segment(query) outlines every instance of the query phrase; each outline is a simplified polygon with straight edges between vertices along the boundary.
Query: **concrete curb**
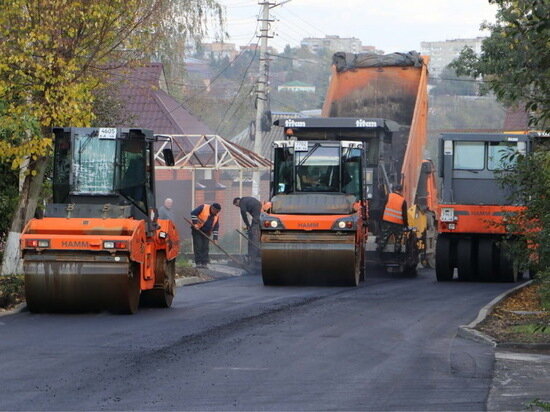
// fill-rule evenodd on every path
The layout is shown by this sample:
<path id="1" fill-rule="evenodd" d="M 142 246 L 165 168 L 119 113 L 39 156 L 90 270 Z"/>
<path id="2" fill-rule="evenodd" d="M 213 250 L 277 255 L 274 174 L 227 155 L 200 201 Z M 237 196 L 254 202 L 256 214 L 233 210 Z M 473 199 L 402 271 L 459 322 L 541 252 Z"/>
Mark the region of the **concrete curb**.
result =
<path id="1" fill-rule="evenodd" d="M 22 312 L 23 311 L 26 309 L 26 302 L 21 302 L 13 308 L 13 309 L 1 312 L 0 313 L 0 317 L 6 316 Z"/>
<path id="2" fill-rule="evenodd" d="M 190 286 L 191 285 L 206 283 L 216 280 L 215 278 L 210 279 L 206 279 L 196 276 L 192 276 L 194 277 L 183 277 L 175 279 L 176 287 Z"/>
<path id="3" fill-rule="evenodd" d="M 495 339 L 488 335 L 475 329 L 476 326 L 484 320 L 492 311 L 495 306 L 502 300 L 516 291 L 533 283 L 533 279 L 528 281 L 517 286 L 516 287 L 505 292 L 495 298 L 480 310 L 476 319 L 467 325 L 458 326 L 457 336 L 471 340 L 476 342 L 488 344 L 496 348 L 503 349 L 534 350 L 545 350 L 550 349 L 550 344 L 545 344 L 509 343 L 498 343 Z"/>

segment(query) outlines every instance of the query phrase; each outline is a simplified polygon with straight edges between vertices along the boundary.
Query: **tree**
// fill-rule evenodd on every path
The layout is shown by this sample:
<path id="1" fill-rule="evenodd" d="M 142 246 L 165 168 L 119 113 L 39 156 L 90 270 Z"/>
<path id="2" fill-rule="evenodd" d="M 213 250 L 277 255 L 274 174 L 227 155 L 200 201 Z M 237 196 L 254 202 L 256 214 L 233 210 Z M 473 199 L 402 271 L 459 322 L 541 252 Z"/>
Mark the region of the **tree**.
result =
<path id="1" fill-rule="evenodd" d="M 104 82 L 106 71 L 150 56 L 158 50 L 161 41 L 166 34 L 180 33 L 184 37 L 189 33 L 203 33 L 204 9 L 220 7 L 213 0 L 100 0 L 90 1 L 44 0 L 9 0 L 0 3 L 0 101 L 5 102 L 0 109 L 0 129 L 8 138 L 0 139 L 0 157 L 11 162 L 14 169 L 24 169 L 25 174 L 3 261 L 3 273 L 15 272 L 18 260 L 18 236 L 26 222 L 34 215 L 51 147 L 51 127 L 56 125 L 89 126 L 94 120 L 93 108 L 94 98 L 93 92 Z M 185 12 L 182 18 L 172 19 L 173 10 Z"/>
<path id="2" fill-rule="evenodd" d="M 512 195 L 511 200 L 516 204 L 520 204 L 526 206 L 523 210 L 507 217 L 506 228 L 512 240 L 516 238 L 515 233 L 521 233 L 525 242 L 508 242 L 508 248 L 523 267 L 539 274 L 539 279 L 542 285 L 541 290 L 543 305 L 550 310 L 550 205 L 548 201 L 550 197 L 550 151 L 547 143 L 546 147 L 541 146 L 533 153 L 523 156 L 517 156 L 515 167 L 510 171 L 504 174 L 501 179 L 501 185 L 512 189 Z M 548 140 L 547 136 L 542 138 Z"/>
<path id="3" fill-rule="evenodd" d="M 493 25 L 485 24 L 483 28 L 490 29 L 491 35 L 483 41 L 481 56 L 476 56 L 472 49 L 464 49 L 458 59 L 452 63 L 458 74 L 467 74 L 474 77 L 483 76 L 487 87 L 494 92 L 498 99 L 507 105 L 518 105 L 523 104 L 530 117 L 530 125 L 543 129 L 550 126 L 550 18 L 550 2 L 546 0 L 489 0 L 489 2 L 498 5 L 497 20 Z M 504 184 L 514 189 L 513 201 L 526 206 L 525 210 L 517 215 L 509 217 L 506 228 L 512 239 L 516 233 L 523 233 L 527 242 L 513 242 L 510 248 L 523 266 L 533 266 L 542 270 L 541 279 L 543 283 L 542 296 L 546 306 L 550 307 L 550 259 L 550 237 L 549 233 L 550 215 L 550 206 L 547 200 L 550 195 L 550 151 L 543 147 L 531 155 L 518 157 L 516 167 L 509 175 L 503 177 Z"/>
<path id="4" fill-rule="evenodd" d="M 436 85 L 430 94 L 439 96 L 443 95 L 464 96 L 473 96 L 477 95 L 477 87 L 475 79 L 465 76 L 457 76 L 455 69 L 448 66 L 442 70 L 440 77 L 436 81 Z"/>
<path id="5" fill-rule="evenodd" d="M 482 28 L 490 30 L 490 36 L 483 41 L 481 55 L 477 56 L 471 48 L 465 48 L 453 65 L 459 75 L 469 75 L 475 78 L 482 76 L 488 86 L 502 102 L 511 105 L 523 104 L 526 111 L 530 113 L 530 122 L 533 126 L 541 128 L 546 127 L 550 124 L 550 33 L 550 2 L 546 0 L 489 0 L 489 2 L 498 5 L 496 24 L 483 24 Z"/>

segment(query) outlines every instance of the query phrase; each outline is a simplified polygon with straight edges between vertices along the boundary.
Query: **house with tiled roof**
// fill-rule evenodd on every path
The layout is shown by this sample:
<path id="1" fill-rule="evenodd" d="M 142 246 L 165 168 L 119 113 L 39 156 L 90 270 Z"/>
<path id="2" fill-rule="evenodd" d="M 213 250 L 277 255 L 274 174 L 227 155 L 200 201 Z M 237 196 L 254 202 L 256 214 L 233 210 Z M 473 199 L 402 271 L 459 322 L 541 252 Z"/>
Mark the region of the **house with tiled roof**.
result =
<path id="1" fill-rule="evenodd" d="M 168 94 L 162 64 L 158 63 L 150 63 L 131 69 L 121 69 L 112 75 L 113 89 L 123 107 L 124 115 L 120 117 L 131 119 L 130 124 L 112 125 L 119 127 L 136 127 L 152 129 L 155 134 L 172 135 L 174 152 L 177 160 L 186 154 L 193 152 L 193 158 L 197 163 L 190 162 L 191 167 L 167 168 L 157 165 L 155 176 L 156 184 L 157 206 L 162 205 L 165 198 L 170 197 L 175 202 L 172 208 L 182 240 L 189 239 L 190 232 L 183 218 L 188 217 L 191 210 L 199 204 L 216 202 L 221 203 L 226 216 L 233 212 L 232 220 L 225 221 L 220 229 L 221 239 L 240 225 L 238 210 L 231 205 L 232 198 L 241 195 L 250 195 L 250 188 L 246 185 L 235 183 L 233 176 L 222 176 L 222 171 L 211 166 L 207 167 L 215 156 L 226 158 L 222 149 L 213 151 L 214 142 L 195 150 L 198 141 L 208 138 L 200 136 L 214 135 L 211 129 L 181 103 Z M 237 154 L 244 151 L 232 143 L 231 147 Z M 266 196 L 270 182 L 266 182 L 264 191 Z M 190 253 L 189 247 L 185 246 L 182 253 Z M 196 83 L 203 87 L 203 82 L 199 78 Z"/>
<path id="2" fill-rule="evenodd" d="M 212 130 L 196 116 L 186 109 L 185 105 L 181 103 L 167 93 L 166 82 L 162 63 L 150 63 L 134 68 L 120 70 L 115 77 L 117 85 L 117 93 L 127 117 L 132 119 L 131 124 L 117 125 L 115 126 L 133 126 L 151 129 L 158 134 L 212 134 Z"/>
<path id="3" fill-rule="evenodd" d="M 524 131 L 529 129 L 529 118 L 528 113 L 524 110 L 523 106 L 516 106 L 507 108 L 504 121 L 503 129 L 506 131 Z"/>

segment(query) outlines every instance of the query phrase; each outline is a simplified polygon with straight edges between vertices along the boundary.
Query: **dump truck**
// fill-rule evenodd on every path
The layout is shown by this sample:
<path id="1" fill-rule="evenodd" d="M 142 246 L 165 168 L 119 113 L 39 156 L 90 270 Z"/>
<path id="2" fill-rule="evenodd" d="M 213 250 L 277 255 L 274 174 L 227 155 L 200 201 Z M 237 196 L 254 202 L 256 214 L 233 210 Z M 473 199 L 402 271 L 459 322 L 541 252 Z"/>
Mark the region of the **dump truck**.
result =
<path id="1" fill-rule="evenodd" d="M 368 149 L 376 152 L 376 161 L 368 167 L 374 183 L 368 199 L 368 241 L 366 245 L 368 262 L 383 265 L 387 271 L 415 275 L 418 262 L 431 267 L 435 264 L 435 241 L 437 233 L 436 215 L 437 207 L 437 190 L 434 165 L 426 154 L 428 102 L 427 88 L 428 76 L 427 66 L 429 58 L 415 52 L 378 55 L 368 53 L 354 54 L 340 52 L 334 54 L 331 77 L 322 111 L 322 116 L 331 118 L 348 117 L 362 117 L 381 118 L 397 123 L 397 129 L 380 141 L 378 147 Z M 382 219 L 388 195 L 398 186 L 402 186 L 402 194 L 408 207 L 408 221 L 401 234 L 389 233 L 383 228 Z"/>
<path id="2" fill-rule="evenodd" d="M 377 160 L 377 150 L 369 150 L 376 147 L 391 134 L 392 124 L 382 119 L 358 118 L 298 118 L 277 120 L 274 124 L 284 128 L 285 140 L 274 142 L 273 178 L 271 188 L 271 197 L 261 217 L 261 266 L 264 285 L 285 285 L 296 284 L 356 286 L 365 276 L 365 247 L 367 227 L 367 200 L 374 190 L 372 169 Z"/>
<path id="3" fill-rule="evenodd" d="M 438 236 L 436 250 L 436 276 L 438 281 L 449 281 L 453 279 L 456 267 L 458 279 L 464 281 L 517 281 L 519 269 L 504 246 L 504 239 L 520 241 L 521 234 L 511 238 L 506 233 L 505 223 L 508 216 L 518 212 L 524 206 L 512 204 L 510 200 L 511 187 L 502 187 L 498 180 L 513 165 L 516 153 L 525 154 L 532 151 L 537 139 L 537 134 L 531 133 L 443 133 L 439 141 L 439 174 L 441 181 L 440 215 L 438 225 Z"/>
<path id="4" fill-rule="evenodd" d="M 179 251 L 179 236 L 173 221 L 158 219 L 155 204 L 154 145 L 157 139 L 150 130 L 134 128 L 68 128 L 54 128 L 53 191 L 53 202 L 45 206 L 44 217 L 30 220 L 24 229 L 20 238 L 25 278 L 25 290 L 27 305 L 31 312 L 107 310 L 118 313 L 135 313 L 141 301 L 158 307 L 170 307 L 175 293 L 175 260 Z M 163 156 L 168 165 L 174 164 L 171 149 L 166 149 Z"/>

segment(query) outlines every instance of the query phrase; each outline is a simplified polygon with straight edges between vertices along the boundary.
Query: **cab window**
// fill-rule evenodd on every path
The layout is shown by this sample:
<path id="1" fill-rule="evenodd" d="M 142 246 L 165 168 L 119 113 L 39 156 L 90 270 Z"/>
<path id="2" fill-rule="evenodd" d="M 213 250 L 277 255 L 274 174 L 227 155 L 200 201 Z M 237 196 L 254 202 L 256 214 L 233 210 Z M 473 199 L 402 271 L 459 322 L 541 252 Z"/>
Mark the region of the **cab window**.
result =
<path id="1" fill-rule="evenodd" d="M 453 168 L 461 170 L 483 170 L 485 165 L 485 142 L 454 142 L 454 161 Z"/>

